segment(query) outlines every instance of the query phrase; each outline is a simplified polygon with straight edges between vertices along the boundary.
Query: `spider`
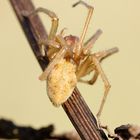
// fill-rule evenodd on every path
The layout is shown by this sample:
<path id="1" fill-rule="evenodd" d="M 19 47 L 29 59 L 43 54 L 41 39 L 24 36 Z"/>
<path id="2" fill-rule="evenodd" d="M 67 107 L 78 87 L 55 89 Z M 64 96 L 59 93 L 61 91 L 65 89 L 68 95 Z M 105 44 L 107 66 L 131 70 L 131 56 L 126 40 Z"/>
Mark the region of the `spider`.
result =
<path id="1" fill-rule="evenodd" d="M 95 42 L 103 32 L 100 29 L 89 39 L 85 42 L 84 41 L 87 31 L 93 12 L 94 8 L 90 5 L 81 0 L 72 5 L 75 7 L 80 4 L 84 6 L 88 9 L 88 13 L 80 38 L 74 35 L 64 36 L 64 32 L 65 28 L 58 34 L 56 36 L 58 26 L 58 22 L 59 20 L 55 13 L 47 9 L 43 8 L 38 8 L 34 11 L 30 13 L 23 14 L 27 16 L 32 16 L 38 12 L 42 12 L 48 15 L 52 20 L 52 24 L 48 38 L 49 39 L 43 40 L 39 39 L 39 43 L 43 57 L 44 55 L 49 58 L 50 62 L 42 74 L 39 78 L 41 80 L 46 80 L 47 82 L 47 88 L 48 92 L 47 92 L 50 99 L 54 106 L 59 106 L 65 102 L 71 95 L 78 81 L 79 82 L 83 82 L 92 85 L 97 81 L 98 75 L 100 75 L 104 83 L 105 89 L 104 94 L 99 110 L 97 114 L 97 118 L 99 118 L 103 109 L 110 87 L 111 87 L 109 82 L 100 64 L 101 61 L 108 56 L 118 51 L 118 48 L 115 47 L 108 50 L 101 51 L 96 53 L 92 53 L 91 50 Z M 94 72 L 94 74 L 92 78 L 91 79 L 87 81 L 82 79 L 83 77 L 87 75 L 92 72 Z M 44 47 L 48 45 L 48 48 Z"/>

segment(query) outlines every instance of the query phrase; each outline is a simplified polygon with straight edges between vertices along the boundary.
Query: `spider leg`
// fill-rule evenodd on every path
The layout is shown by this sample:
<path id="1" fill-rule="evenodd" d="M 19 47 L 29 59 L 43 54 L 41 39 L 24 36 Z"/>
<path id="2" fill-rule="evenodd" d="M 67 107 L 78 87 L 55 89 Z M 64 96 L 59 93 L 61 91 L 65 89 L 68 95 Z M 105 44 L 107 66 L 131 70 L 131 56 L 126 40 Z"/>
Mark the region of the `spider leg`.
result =
<path id="1" fill-rule="evenodd" d="M 83 53 L 86 54 L 91 50 L 93 46 L 96 41 L 100 36 L 102 34 L 102 30 L 100 29 L 99 28 L 93 36 L 91 36 L 91 38 L 87 40 L 84 44 Z"/>
<path id="2" fill-rule="evenodd" d="M 60 35 L 64 37 L 65 31 L 66 29 L 67 31 L 67 28 L 63 28 L 60 32 Z"/>
<path id="3" fill-rule="evenodd" d="M 49 35 L 49 39 L 53 39 L 57 31 L 58 25 L 58 20 L 59 20 L 55 13 L 47 9 L 40 7 L 35 10 L 29 13 L 26 11 L 24 11 L 22 12 L 25 17 L 30 17 L 34 15 L 36 15 L 36 13 L 41 12 L 42 12 L 48 15 L 52 20 L 52 24 L 51 29 Z"/>
<path id="4" fill-rule="evenodd" d="M 81 82 L 89 84 L 94 84 L 97 79 L 99 73 L 98 72 L 95 66 L 94 65 L 94 61 L 93 63 L 92 57 L 96 57 L 96 59 L 100 62 L 105 58 L 117 52 L 118 52 L 118 48 L 116 47 L 106 50 L 95 53 L 88 56 L 78 67 L 76 74 L 78 81 Z M 87 75 L 88 74 L 93 71 L 94 70 L 95 70 L 95 74 L 91 80 L 87 81 L 82 80 L 81 78 Z"/>
<path id="5" fill-rule="evenodd" d="M 85 40 L 85 35 L 86 35 L 89 24 L 90 21 L 93 13 L 93 10 L 94 8 L 83 1 L 81 0 L 76 3 L 72 5 L 74 6 L 72 7 L 76 7 L 79 3 L 80 4 L 84 5 L 87 9 L 88 8 L 89 11 L 86 19 L 84 27 L 82 33 L 80 37 L 80 41 L 79 45 L 76 50 L 77 54 L 80 54 L 81 48 L 83 44 L 84 38 Z"/>
<path id="6" fill-rule="evenodd" d="M 98 61 L 100 61 L 107 57 L 108 56 L 109 56 L 117 52 L 118 52 L 118 48 L 117 47 L 113 47 L 115 48 L 112 48 L 108 50 L 103 51 L 95 53 L 94 55 L 95 55 L 97 59 L 98 57 Z M 91 80 L 87 81 L 85 81 L 81 79 L 80 82 L 82 82 L 93 85 L 96 81 L 97 79 L 99 74 L 97 70 L 95 68 L 95 72 Z"/>
<path id="7" fill-rule="evenodd" d="M 102 68 L 100 64 L 100 60 L 101 61 L 108 56 L 109 56 L 119 51 L 118 50 L 118 49 L 119 48 L 115 47 L 104 51 L 98 52 L 94 54 L 93 55 L 93 62 L 95 65 L 96 69 L 101 76 L 102 79 L 104 83 L 105 89 L 104 96 L 103 96 L 99 110 L 97 114 L 98 119 L 100 118 L 104 105 L 105 104 L 108 93 L 111 86 Z"/>
<path id="8" fill-rule="evenodd" d="M 107 96 L 110 88 L 111 88 L 111 86 L 102 68 L 99 61 L 96 56 L 93 56 L 93 62 L 95 65 L 98 72 L 101 76 L 102 79 L 105 87 L 104 96 L 103 96 L 99 110 L 97 114 L 97 118 L 98 118 L 100 124 L 100 118 L 104 105 L 106 101 Z"/>
<path id="9" fill-rule="evenodd" d="M 105 58 L 119 51 L 120 50 L 116 47 L 106 50 L 95 53 L 94 54 L 99 61 L 101 61 Z"/>
<path id="10" fill-rule="evenodd" d="M 63 48 L 61 48 L 59 52 L 58 52 L 54 58 L 49 64 L 44 71 L 40 76 L 39 79 L 42 81 L 46 80 L 48 76 L 48 75 L 50 72 L 54 67 L 64 56 L 66 52 L 66 50 L 63 46 Z"/>
<path id="11" fill-rule="evenodd" d="M 79 82 L 80 82 L 92 85 L 96 82 L 97 79 L 99 74 L 98 73 L 95 69 L 95 72 L 92 78 L 90 79 L 92 80 L 86 80 L 80 79 Z"/>
<path id="12" fill-rule="evenodd" d="M 104 58 L 105 58 L 118 51 L 118 48 L 114 47 L 116 48 L 114 48 L 107 50 L 103 51 L 93 54 L 90 55 L 83 63 L 80 68 L 80 71 L 76 75 L 80 77 L 78 81 L 81 82 L 88 84 L 94 84 L 96 81 L 99 75 L 101 75 L 101 77 L 104 83 L 105 89 L 104 93 L 99 110 L 97 114 L 98 124 L 99 122 L 99 127 L 104 128 L 102 129 L 106 129 L 106 130 L 111 137 L 115 137 L 116 136 L 112 133 L 107 125 L 102 125 L 100 121 L 100 117 L 105 103 L 106 101 L 107 96 L 109 92 L 109 90 L 111 86 L 102 68 L 100 64 L 100 61 Z M 86 81 L 81 79 L 84 76 L 93 71 L 94 70 L 95 72 L 91 80 Z M 91 63 L 91 59 L 92 57 L 92 61 Z M 92 64 L 94 65 L 91 65 Z"/>
<path id="13" fill-rule="evenodd" d="M 54 67 L 65 55 L 68 50 L 66 44 L 66 43 L 62 36 L 61 35 L 57 35 L 56 37 L 57 41 L 61 44 L 61 49 L 56 53 L 56 57 L 55 55 L 54 57 L 47 67 L 44 71 L 39 78 L 41 81 L 46 80 L 48 76 L 48 75 L 50 72 Z"/>
<path id="14" fill-rule="evenodd" d="M 48 44 L 48 40 L 50 40 L 54 39 L 55 36 L 57 31 L 58 25 L 58 20 L 59 20 L 55 13 L 47 9 L 40 7 L 35 10 L 31 12 L 30 13 L 26 11 L 22 11 L 23 16 L 28 17 L 34 16 L 35 15 L 39 12 L 42 12 L 48 15 L 52 20 L 52 24 L 49 35 L 47 39 L 42 39 L 44 40 L 40 39 L 38 40 L 38 44 L 41 46 L 40 49 L 43 56 L 44 56 L 45 52 L 44 54 L 45 50 L 45 46 L 49 45 Z"/>

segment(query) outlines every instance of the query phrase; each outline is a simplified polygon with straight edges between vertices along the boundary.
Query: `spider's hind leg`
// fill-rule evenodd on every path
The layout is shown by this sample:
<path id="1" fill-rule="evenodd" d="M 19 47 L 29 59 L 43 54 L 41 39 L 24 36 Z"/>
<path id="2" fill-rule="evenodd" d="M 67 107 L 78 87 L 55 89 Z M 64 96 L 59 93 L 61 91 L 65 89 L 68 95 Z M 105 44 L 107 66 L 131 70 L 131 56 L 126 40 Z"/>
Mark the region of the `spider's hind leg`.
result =
<path id="1" fill-rule="evenodd" d="M 93 85 L 96 81 L 98 77 L 98 75 L 99 75 L 97 71 L 95 69 L 95 72 L 93 76 L 90 80 L 86 80 L 80 79 L 79 82 L 88 84 Z"/>
<path id="2" fill-rule="evenodd" d="M 104 96 L 103 96 L 101 104 L 99 110 L 97 114 L 98 119 L 100 118 L 104 105 L 106 101 L 107 96 L 109 92 L 109 90 L 111 86 L 102 68 L 100 64 L 101 61 L 105 58 L 117 52 L 118 52 L 118 48 L 117 47 L 113 47 L 115 48 L 112 48 L 108 50 L 103 51 L 93 54 L 93 59 L 92 59 L 97 71 L 101 76 L 102 79 L 104 83 L 105 89 Z"/>
<path id="3" fill-rule="evenodd" d="M 99 110 L 97 114 L 98 122 L 99 122 L 99 126 L 107 130 L 108 134 L 111 135 L 112 135 L 110 131 L 109 130 L 108 126 L 103 126 L 100 121 L 100 117 L 105 103 L 106 101 L 107 96 L 109 92 L 109 90 L 111 86 L 100 64 L 100 63 L 103 59 L 117 52 L 118 52 L 118 48 L 114 47 L 116 48 L 111 48 L 111 49 L 95 53 L 90 55 L 89 59 L 83 63 L 81 69 L 80 67 L 80 72 L 77 74 L 81 76 L 80 78 L 83 76 L 82 74 L 82 76 L 80 74 L 82 70 L 82 67 L 86 67 L 84 72 L 84 77 L 87 73 L 88 75 L 87 71 L 90 67 L 90 73 L 91 71 L 95 71 L 95 72 L 91 80 L 85 81 L 81 79 L 78 81 L 81 82 L 89 84 L 94 84 L 96 81 L 98 77 L 98 75 L 100 75 L 103 81 L 105 88 L 104 94 L 102 99 L 101 104 L 99 108 Z M 91 62 L 93 65 L 92 67 Z M 92 58 L 92 62 L 91 61 Z"/>
<path id="4" fill-rule="evenodd" d="M 109 92 L 111 86 L 102 68 L 100 64 L 98 59 L 94 56 L 93 57 L 93 63 L 94 63 L 96 68 L 102 79 L 105 87 L 104 96 L 103 96 L 99 110 L 97 114 L 97 118 L 99 119 L 99 124 L 100 122 L 100 118 L 104 105 L 106 101 L 107 96 Z"/>

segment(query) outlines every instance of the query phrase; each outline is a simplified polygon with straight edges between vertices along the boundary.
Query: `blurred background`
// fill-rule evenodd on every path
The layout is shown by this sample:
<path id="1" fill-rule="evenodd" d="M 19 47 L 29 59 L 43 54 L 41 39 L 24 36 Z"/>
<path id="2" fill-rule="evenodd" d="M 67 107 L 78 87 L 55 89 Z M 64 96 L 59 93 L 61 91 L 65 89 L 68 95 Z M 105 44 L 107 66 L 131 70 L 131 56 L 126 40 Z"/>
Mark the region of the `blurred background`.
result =
<path id="1" fill-rule="evenodd" d="M 102 114 L 101 120 L 104 124 L 108 124 L 112 130 L 116 127 L 122 124 L 132 123 L 135 124 L 140 124 L 140 112 L 139 108 L 140 104 L 139 100 L 140 98 L 140 24 L 140 0 L 119 0 L 115 1 L 109 0 L 104 1 L 98 0 L 87 0 L 88 3 L 94 6 L 95 10 L 89 28 L 86 38 L 87 40 L 100 27 L 103 31 L 103 35 L 98 40 L 93 48 L 93 52 L 95 52 L 117 46 L 120 51 L 112 56 L 103 61 L 102 66 L 112 86 Z M 14 13 L 8 0 L 0 0 L 0 75 L 0 118 L 5 118 L 10 119 L 21 125 L 30 125 L 37 128 L 53 123 L 56 127 L 56 131 L 59 132 L 68 131 L 74 129 L 62 108 L 55 108 L 48 99 L 46 91 L 46 83 L 38 81 L 38 77 L 42 72 L 35 58 L 23 33 Z M 42 7 L 47 8 L 55 12 L 60 19 L 58 32 L 65 27 L 69 29 L 65 33 L 80 36 L 88 10 L 83 5 L 72 9 L 71 5 L 78 0 L 32 0 L 36 7 Z M 97 113 L 104 90 L 104 86 L 102 81 L 99 77 L 95 85 L 91 86 L 79 83 L 78 87 L 80 91 L 93 113 Z M 40 14 L 47 31 L 50 29 L 51 21 L 46 15 Z"/>

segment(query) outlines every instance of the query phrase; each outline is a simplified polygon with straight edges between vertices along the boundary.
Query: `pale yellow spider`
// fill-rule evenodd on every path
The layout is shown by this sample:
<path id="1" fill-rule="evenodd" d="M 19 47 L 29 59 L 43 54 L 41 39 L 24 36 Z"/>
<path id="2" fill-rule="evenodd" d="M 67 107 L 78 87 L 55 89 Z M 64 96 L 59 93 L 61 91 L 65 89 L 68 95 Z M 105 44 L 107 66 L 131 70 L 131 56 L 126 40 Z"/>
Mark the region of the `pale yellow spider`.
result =
<path id="1" fill-rule="evenodd" d="M 85 36 L 87 32 L 87 30 L 93 11 L 93 7 L 82 1 L 79 1 L 73 5 L 73 7 L 78 6 L 76 5 L 80 4 L 84 5 L 88 10 L 88 13 L 86 21 L 81 35 L 80 38 L 76 36 L 71 35 L 67 36 L 64 37 L 64 28 L 61 32 L 61 33 L 56 35 L 57 30 L 58 26 L 58 20 L 59 20 L 55 13 L 47 9 L 42 8 L 38 8 L 34 11 L 30 13 L 28 13 L 28 16 L 32 16 L 38 12 L 43 12 L 47 14 L 52 20 L 52 24 L 48 39 L 44 40 L 39 40 L 39 44 L 49 59 L 50 61 L 49 65 L 47 67 L 43 73 L 40 77 L 40 80 L 45 80 L 47 81 L 47 85 L 48 95 L 54 106 L 59 106 L 65 102 L 71 95 L 77 83 L 77 81 L 87 83 L 93 85 L 97 79 L 98 75 L 100 75 L 103 81 L 105 86 L 105 90 L 104 95 L 97 115 L 98 119 L 100 116 L 110 88 L 111 87 L 105 74 L 104 73 L 102 68 L 100 64 L 101 61 L 108 56 L 118 51 L 116 47 L 111 49 L 95 53 L 92 53 L 91 50 L 95 42 L 101 34 L 103 32 L 99 29 L 89 40 L 84 43 Z M 93 76 L 89 81 L 85 81 L 81 79 L 81 78 L 92 72 L 94 72 Z M 45 45 L 46 46 L 47 44 L 48 48 L 46 49 Z M 27 12 L 26 15 L 27 17 Z"/>

